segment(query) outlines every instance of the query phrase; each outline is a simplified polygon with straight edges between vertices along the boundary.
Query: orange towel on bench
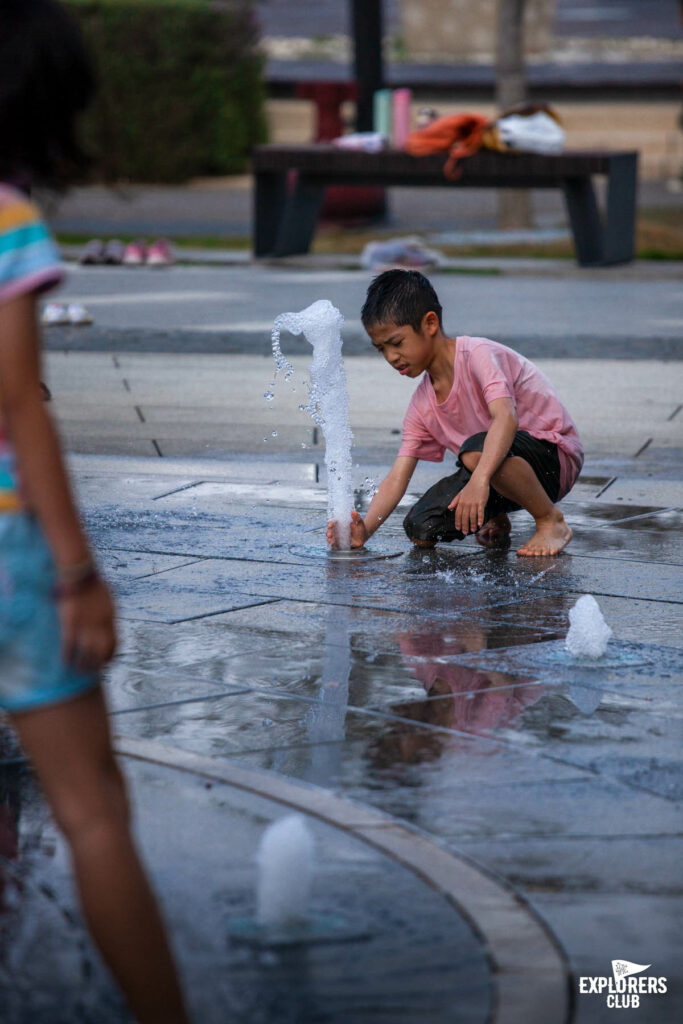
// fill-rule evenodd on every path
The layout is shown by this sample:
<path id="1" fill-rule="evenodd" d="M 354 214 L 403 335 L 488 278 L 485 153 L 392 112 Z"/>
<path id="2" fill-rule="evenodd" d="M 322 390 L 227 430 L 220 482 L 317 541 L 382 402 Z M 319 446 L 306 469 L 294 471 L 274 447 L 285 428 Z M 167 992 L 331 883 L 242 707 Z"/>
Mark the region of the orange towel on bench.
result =
<path id="1" fill-rule="evenodd" d="M 461 172 L 458 166 L 460 160 L 477 152 L 483 146 L 485 132 L 490 123 L 489 118 L 476 114 L 459 114 L 439 118 L 424 128 L 413 132 L 408 137 L 405 144 L 406 152 L 418 156 L 449 152 L 449 156 L 444 168 L 445 176 L 454 180 L 458 178 Z"/>

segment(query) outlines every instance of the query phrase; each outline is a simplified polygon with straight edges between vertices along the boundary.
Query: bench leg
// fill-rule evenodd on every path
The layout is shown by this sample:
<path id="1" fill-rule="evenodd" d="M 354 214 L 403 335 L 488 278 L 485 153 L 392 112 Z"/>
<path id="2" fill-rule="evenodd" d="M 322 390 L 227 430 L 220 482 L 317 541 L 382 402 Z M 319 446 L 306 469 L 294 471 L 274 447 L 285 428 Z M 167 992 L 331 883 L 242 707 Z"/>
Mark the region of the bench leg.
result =
<path id="1" fill-rule="evenodd" d="M 287 172 L 258 172 L 255 178 L 254 201 L 254 256 L 261 257 L 272 254 L 275 248 L 279 229 L 287 201 Z"/>
<path id="2" fill-rule="evenodd" d="M 591 180 L 587 177 L 567 179 L 563 185 L 579 265 L 585 266 L 608 265 L 630 262 L 634 259 L 637 180 L 637 154 L 620 154 L 610 157 L 609 164 L 605 218 L 601 218 Z"/>
<path id="3" fill-rule="evenodd" d="M 308 253 L 324 197 L 324 186 L 312 183 L 299 174 L 294 190 L 288 200 L 280 223 L 273 255 L 282 256 Z"/>
<path id="4" fill-rule="evenodd" d="M 636 196 L 637 188 L 637 154 L 620 154 L 610 158 L 606 207 L 606 221 L 603 246 L 603 263 L 614 264 L 629 262 L 634 259 L 635 245 Z"/>
<path id="5" fill-rule="evenodd" d="M 603 264 L 603 230 L 593 185 L 589 177 L 567 178 L 564 183 L 564 192 L 578 263 L 582 266 L 594 266 Z"/>

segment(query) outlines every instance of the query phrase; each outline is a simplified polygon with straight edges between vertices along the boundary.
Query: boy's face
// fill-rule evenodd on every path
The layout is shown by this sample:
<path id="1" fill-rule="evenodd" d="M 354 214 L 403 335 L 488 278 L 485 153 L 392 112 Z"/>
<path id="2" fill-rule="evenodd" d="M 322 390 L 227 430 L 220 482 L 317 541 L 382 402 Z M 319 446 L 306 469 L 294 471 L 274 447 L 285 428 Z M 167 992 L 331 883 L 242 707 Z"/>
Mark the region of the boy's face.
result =
<path id="1" fill-rule="evenodd" d="M 392 323 L 376 324 L 369 326 L 367 330 L 373 345 L 393 368 L 402 375 L 413 378 L 422 374 L 430 364 L 434 356 L 434 341 L 440 329 L 437 314 L 428 312 L 423 319 L 420 330 L 416 331 L 409 325 L 399 325 Z"/>

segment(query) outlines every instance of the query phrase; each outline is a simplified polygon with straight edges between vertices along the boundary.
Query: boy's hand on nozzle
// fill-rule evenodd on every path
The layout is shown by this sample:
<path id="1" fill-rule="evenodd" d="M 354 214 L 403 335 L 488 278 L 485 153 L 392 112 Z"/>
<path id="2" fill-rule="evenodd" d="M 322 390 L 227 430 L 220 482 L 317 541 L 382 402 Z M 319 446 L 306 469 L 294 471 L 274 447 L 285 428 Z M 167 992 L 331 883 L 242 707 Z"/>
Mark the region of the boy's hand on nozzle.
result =
<path id="1" fill-rule="evenodd" d="M 353 509 L 351 515 L 350 539 L 351 549 L 358 549 L 363 547 L 368 539 L 369 535 L 363 519 L 357 510 Z"/>
<path id="2" fill-rule="evenodd" d="M 350 535 L 350 545 L 351 549 L 359 549 L 364 547 L 369 535 L 363 519 L 358 512 L 354 509 L 351 514 Z M 327 529 L 327 541 L 329 546 L 335 549 L 339 549 L 339 541 L 337 529 L 338 525 L 336 521 L 329 521 Z"/>

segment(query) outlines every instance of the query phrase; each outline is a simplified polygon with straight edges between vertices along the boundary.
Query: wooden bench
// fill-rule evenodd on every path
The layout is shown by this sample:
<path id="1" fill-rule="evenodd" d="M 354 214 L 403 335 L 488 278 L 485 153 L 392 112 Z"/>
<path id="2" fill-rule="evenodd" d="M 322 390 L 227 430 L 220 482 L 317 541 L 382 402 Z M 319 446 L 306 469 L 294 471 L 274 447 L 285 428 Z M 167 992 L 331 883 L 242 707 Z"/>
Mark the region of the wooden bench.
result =
<path id="1" fill-rule="evenodd" d="M 326 143 L 298 146 L 267 145 L 256 148 L 253 159 L 255 186 L 254 254 L 258 257 L 275 257 L 306 253 L 311 245 L 326 186 L 333 185 L 436 186 L 458 190 L 469 187 L 522 188 L 557 188 L 563 190 L 579 265 L 598 266 L 630 262 L 634 255 L 637 172 L 637 152 L 567 152 L 557 155 L 515 154 L 482 151 L 462 161 L 460 179 L 450 182 L 443 174 L 445 155 L 415 157 L 399 150 L 389 150 L 374 154 L 339 149 Z M 607 177 L 606 207 L 601 215 L 592 180 L 597 174 Z M 288 187 L 291 171 L 297 171 L 294 187 Z"/>

